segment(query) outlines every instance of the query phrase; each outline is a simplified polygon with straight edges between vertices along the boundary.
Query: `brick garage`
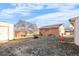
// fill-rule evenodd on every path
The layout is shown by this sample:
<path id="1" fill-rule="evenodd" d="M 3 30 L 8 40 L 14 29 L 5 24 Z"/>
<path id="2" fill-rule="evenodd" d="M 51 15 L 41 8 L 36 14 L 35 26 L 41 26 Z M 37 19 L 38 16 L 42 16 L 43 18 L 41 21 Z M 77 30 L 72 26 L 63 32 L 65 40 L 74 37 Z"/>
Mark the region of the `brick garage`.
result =
<path id="1" fill-rule="evenodd" d="M 62 24 L 57 24 L 55 25 L 51 25 L 45 26 L 40 28 L 39 31 L 40 35 L 45 36 L 53 35 L 57 36 L 61 35 L 61 32 L 65 29 L 61 29 L 64 28 Z M 63 32 L 62 34 L 64 34 Z"/>
<path id="2" fill-rule="evenodd" d="M 58 35 L 59 33 L 59 32 L 58 28 L 41 28 L 40 31 L 40 35 L 46 36 L 51 35 Z"/>

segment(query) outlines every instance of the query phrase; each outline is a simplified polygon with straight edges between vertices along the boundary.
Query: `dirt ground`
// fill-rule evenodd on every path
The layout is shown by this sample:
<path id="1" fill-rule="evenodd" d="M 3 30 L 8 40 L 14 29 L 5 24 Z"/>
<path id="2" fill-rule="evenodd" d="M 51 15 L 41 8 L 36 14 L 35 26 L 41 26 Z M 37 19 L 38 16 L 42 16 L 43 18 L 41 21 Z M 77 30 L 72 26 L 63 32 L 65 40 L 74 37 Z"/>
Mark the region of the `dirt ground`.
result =
<path id="1" fill-rule="evenodd" d="M 60 43 L 58 39 L 53 37 L 40 37 L 36 39 L 32 38 L 26 39 L 23 39 L 10 41 L 6 43 L 2 44 L 0 44 L 0 56 L 75 56 L 79 55 L 79 47 L 74 44 L 72 44 L 64 43 L 66 44 Z"/>

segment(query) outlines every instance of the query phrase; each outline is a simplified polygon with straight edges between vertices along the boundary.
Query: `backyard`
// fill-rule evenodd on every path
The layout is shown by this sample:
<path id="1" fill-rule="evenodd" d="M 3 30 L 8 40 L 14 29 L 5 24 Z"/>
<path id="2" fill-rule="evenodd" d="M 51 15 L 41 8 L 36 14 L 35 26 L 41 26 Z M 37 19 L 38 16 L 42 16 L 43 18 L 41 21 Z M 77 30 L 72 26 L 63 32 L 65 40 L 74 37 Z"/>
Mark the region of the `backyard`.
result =
<path id="1" fill-rule="evenodd" d="M 0 55 L 3 56 L 75 56 L 79 55 L 79 47 L 74 44 L 68 43 L 63 43 L 59 42 L 58 38 L 56 37 L 51 36 L 45 37 L 41 36 L 43 37 L 35 38 L 37 39 L 31 38 L 25 39 L 13 40 L 3 44 L 0 44 Z"/>

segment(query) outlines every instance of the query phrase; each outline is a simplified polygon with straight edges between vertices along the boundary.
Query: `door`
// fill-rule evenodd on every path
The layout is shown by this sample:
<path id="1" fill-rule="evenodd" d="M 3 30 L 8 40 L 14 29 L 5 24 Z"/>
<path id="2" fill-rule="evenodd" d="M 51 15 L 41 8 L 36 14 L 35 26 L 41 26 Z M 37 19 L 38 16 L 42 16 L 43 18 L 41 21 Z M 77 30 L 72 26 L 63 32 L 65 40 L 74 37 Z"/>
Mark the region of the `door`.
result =
<path id="1" fill-rule="evenodd" d="M 8 31 L 8 27 L 0 27 L 0 42 L 3 41 L 8 41 L 9 34 Z"/>

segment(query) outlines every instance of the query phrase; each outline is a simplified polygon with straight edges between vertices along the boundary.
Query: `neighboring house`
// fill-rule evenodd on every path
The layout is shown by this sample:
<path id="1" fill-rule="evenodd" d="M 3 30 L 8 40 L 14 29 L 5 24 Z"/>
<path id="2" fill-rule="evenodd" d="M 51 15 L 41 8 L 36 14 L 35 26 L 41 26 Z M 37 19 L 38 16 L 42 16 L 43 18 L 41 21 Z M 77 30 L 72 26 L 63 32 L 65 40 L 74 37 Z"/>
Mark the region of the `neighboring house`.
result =
<path id="1" fill-rule="evenodd" d="M 73 37 L 74 35 L 74 29 L 72 28 L 65 28 L 64 38 L 65 37 Z"/>
<path id="2" fill-rule="evenodd" d="M 27 33 L 26 31 L 19 31 L 15 30 L 15 39 L 18 38 L 26 37 Z"/>
<path id="3" fill-rule="evenodd" d="M 75 17 L 70 19 L 69 18 L 69 22 L 74 26 L 75 25 L 75 21 L 77 17 Z"/>
<path id="4" fill-rule="evenodd" d="M 13 40 L 14 38 L 14 25 L 9 23 L 4 22 L 0 22 L 0 43 L 7 42 L 10 40 Z"/>
<path id="5" fill-rule="evenodd" d="M 74 27 L 74 39 L 75 37 L 74 42 L 76 45 L 79 45 L 79 17 L 76 17 L 72 18 L 69 20 L 70 22 Z"/>
<path id="6" fill-rule="evenodd" d="M 61 24 L 55 24 L 57 25 L 52 25 L 44 26 L 40 28 L 39 29 L 39 34 L 42 36 L 47 36 L 51 35 L 60 36 L 64 35 L 65 29 L 64 31 L 64 26 Z"/>
<path id="7" fill-rule="evenodd" d="M 28 22 L 27 22 L 23 20 L 19 20 L 15 25 L 15 37 L 16 39 L 19 38 L 17 39 L 22 38 L 33 37 L 33 36 L 38 34 L 39 32 L 35 24 Z"/>

